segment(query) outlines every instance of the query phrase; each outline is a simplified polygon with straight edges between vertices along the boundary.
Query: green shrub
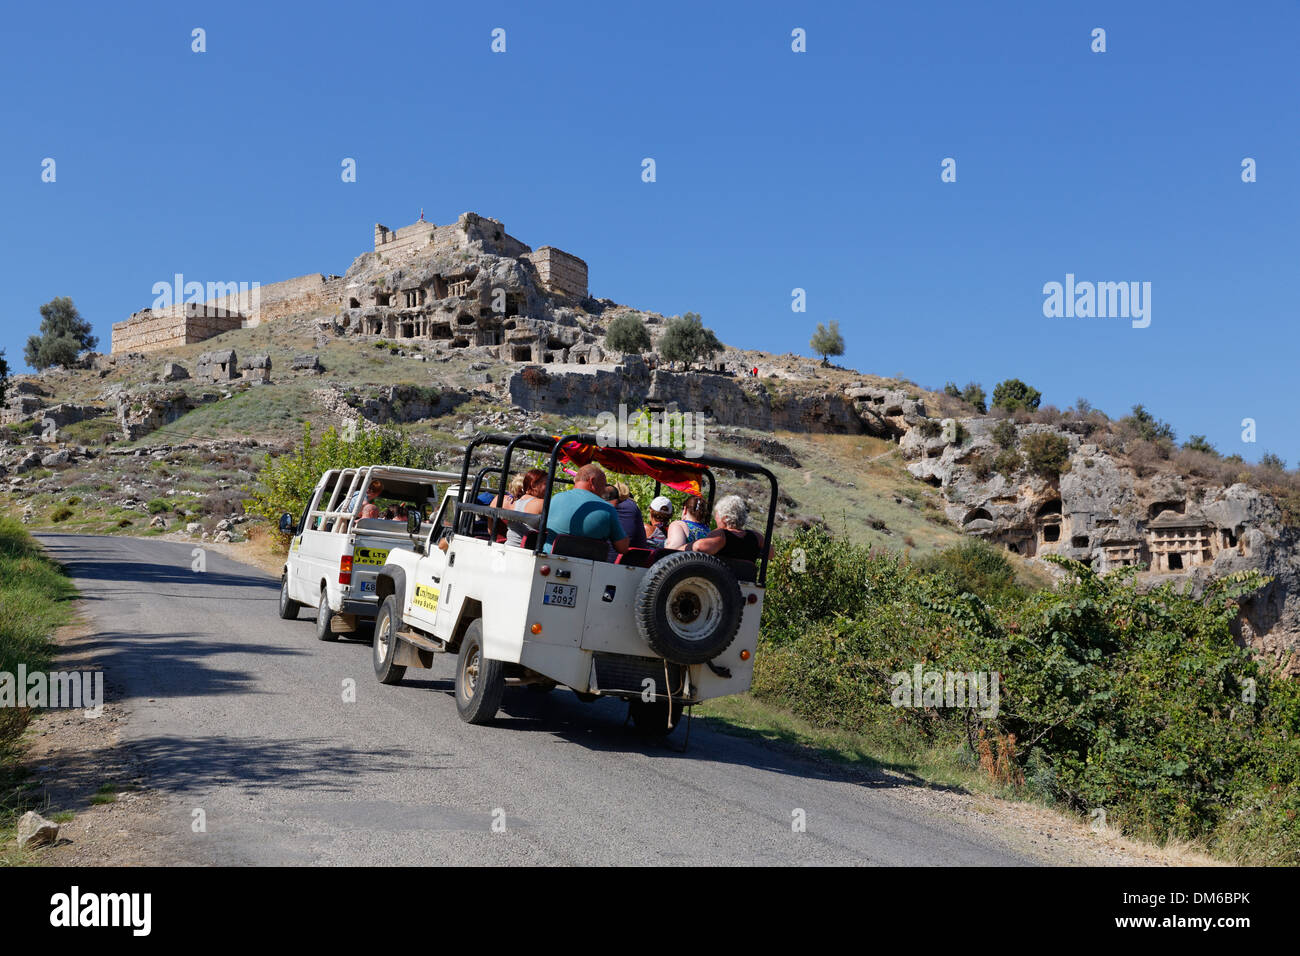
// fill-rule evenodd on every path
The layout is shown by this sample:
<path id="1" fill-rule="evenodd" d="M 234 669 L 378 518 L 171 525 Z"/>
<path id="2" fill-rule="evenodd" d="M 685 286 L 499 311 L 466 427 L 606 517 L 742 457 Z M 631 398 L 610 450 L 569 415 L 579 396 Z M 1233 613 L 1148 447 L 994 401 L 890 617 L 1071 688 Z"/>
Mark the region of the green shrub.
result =
<path id="1" fill-rule="evenodd" d="M 152 515 L 157 515 L 171 510 L 172 504 L 168 499 L 162 498 L 156 498 L 149 501 L 147 505 L 148 512 Z"/>
<path id="2" fill-rule="evenodd" d="M 1172 442 L 1175 438 L 1175 433 L 1171 425 L 1158 419 L 1145 409 L 1142 404 L 1132 406 L 1131 414 L 1120 419 L 1120 423 L 1142 440 L 1156 442 Z"/>
<path id="3" fill-rule="evenodd" d="M 60 506 L 50 513 L 50 520 L 55 523 L 60 523 L 68 519 L 75 513 L 74 509 L 66 506 Z"/>
<path id="4" fill-rule="evenodd" d="M 1038 432 L 1025 437 L 1020 444 L 1028 467 L 1037 474 L 1046 477 L 1055 477 L 1068 470 L 1070 450 L 1069 441 L 1063 436 L 1049 432 Z"/>
<path id="5" fill-rule="evenodd" d="M 1024 460 L 1021 454 L 1013 449 L 1003 449 L 994 457 L 991 468 L 1009 480 L 1024 467 Z"/>
<path id="6" fill-rule="evenodd" d="M 958 591 L 973 593 L 989 603 L 1024 597 L 1024 591 L 1015 585 L 1015 571 L 1004 550 L 979 539 L 970 539 L 917 562 L 917 567 L 925 572 L 946 575 Z"/>
<path id="7" fill-rule="evenodd" d="M 1225 859 L 1257 863 L 1300 865 L 1300 685 L 1259 665 L 1231 634 L 1241 600 L 1269 582 L 1255 572 L 1240 572 L 1210 583 L 1200 598 L 1167 585 L 1143 592 L 1132 568 L 1102 576 L 1080 563 L 1048 555 L 1066 574 L 1056 588 L 1018 595 L 1002 555 L 980 542 L 966 543 L 920 565 L 869 552 L 813 529 L 775 545 L 753 682 L 754 692 L 819 726 L 849 729 L 882 748 L 902 754 L 945 748 L 980 764 L 997 777 L 1086 815 L 1102 808 L 1109 824 L 1141 838 L 1199 840 Z M 926 670 L 999 674 L 998 713 L 981 716 L 966 708 L 893 707 L 890 678 L 919 664 Z"/>
<path id="8" fill-rule="evenodd" d="M 1007 418 L 998 422 L 992 429 L 991 436 L 997 446 L 1003 449 L 1011 449 L 1016 447 L 1018 440 L 1018 434 L 1015 424 Z"/>

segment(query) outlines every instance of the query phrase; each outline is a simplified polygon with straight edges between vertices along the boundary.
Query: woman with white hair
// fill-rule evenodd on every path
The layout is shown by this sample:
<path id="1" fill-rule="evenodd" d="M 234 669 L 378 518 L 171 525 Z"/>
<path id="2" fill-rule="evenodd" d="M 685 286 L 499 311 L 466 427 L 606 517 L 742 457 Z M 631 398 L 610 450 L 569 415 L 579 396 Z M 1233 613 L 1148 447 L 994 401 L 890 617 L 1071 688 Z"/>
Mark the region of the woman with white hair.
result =
<path id="1" fill-rule="evenodd" d="M 748 517 L 748 508 L 739 496 L 729 495 L 721 499 L 715 507 L 714 514 L 717 528 L 707 535 L 695 541 L 688 549 L 698 552 L 712 554 L 718 557 L 755 562 L 768 550 L 762 534 L 745 528 Z"/>

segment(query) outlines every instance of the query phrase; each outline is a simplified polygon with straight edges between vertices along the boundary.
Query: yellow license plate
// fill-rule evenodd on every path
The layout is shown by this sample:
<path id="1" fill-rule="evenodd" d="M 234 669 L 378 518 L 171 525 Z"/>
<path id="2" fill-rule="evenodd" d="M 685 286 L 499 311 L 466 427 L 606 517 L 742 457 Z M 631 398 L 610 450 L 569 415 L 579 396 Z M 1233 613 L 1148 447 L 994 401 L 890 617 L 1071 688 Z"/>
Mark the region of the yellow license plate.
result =
<path id="1" fill-rule="evenodd" d="M 364 565 L 381 566 L 385 564 L 389 553 L 387 549 L 358 548 L 354 551 L 353 562 L 353 566 Z"/>

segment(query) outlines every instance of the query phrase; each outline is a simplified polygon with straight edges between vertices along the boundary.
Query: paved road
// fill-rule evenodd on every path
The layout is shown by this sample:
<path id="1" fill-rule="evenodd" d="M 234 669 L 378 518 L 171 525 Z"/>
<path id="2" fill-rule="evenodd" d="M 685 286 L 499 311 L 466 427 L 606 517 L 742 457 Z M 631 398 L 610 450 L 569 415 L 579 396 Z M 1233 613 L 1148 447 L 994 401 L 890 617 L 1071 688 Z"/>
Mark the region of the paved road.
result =
<path id="1" fill-rule="evenodd" d="M 41 535 L 40 540 L 74 575 L 97 635 L 95 651 L 128 708 L 123 741 L 148 768 L 148 783 L 161 792 L 185 859 L 206 864 L 885 864 L 1023 864 L 1031 860 L 915 806 L 887 779 L 866 782 L 746 740 L 694 726 L 687 754 L 636 737 L 623 726 L 625 706 L 613 700 L 586 706 L 565 690 L 541 696 L 510 689 L 496 724 L 478 728 L 459 721 L 452 696 L 452 657 L 443 654 L 433 671 L 411 670 L 402 686 L 383 687 L 373 677 L 368 645 L 315 641 L 309 610 L 295 623 L 277 618 L 278 582 L 259 571 L 209 552 L 205 573 L 191 571 L 191 544 L 116 537 Z M 191 833 L 192 811 L 206 812 L 207 834 Z M 792 811 L 806 813 L 806 832 L 792 832 Z M 355 702 L 343 700 L 347 681 L 355 681 Z"/>

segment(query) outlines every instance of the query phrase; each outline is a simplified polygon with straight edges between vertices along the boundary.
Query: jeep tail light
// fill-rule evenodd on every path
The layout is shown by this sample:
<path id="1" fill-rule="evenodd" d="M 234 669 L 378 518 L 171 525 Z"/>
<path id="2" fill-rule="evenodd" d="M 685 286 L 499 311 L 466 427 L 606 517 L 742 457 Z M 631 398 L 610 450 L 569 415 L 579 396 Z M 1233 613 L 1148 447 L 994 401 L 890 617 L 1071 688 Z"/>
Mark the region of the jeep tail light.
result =
<path id="1" fill-rule="evenodd" d="M 534 622 L 531 626 L 530 630 L 532 634 L 536 635 L 542 633 L 542 626 L 539 622 Z"/>
<path id="2" fill-rule="evenodd" d="M 740 659 L 743 661 L 747 661 L 751 658 L 751 653 L 748 649 L 744 649 L 740 651 Z"/>
<path id="3" fill-rule="evenodd" d="M 755 604 L 757 601 L 757 594 L 752 592 L 746 597 L 746 603 L 751 604 Z"/>
<path id="4" fill-rule="evenodd" d="M 548 576 L 550 572 L 551 568 L 548 564 L 543 564 L 538 568 L 540 576 Z"/>
<path id="5" fill-rule="evenodd" d="M 350 585 L 351 581 L 353 560 L 351 555 L 344 555 L 340 560 L 340 564 L 338 582 L 341 585 Z"/>

